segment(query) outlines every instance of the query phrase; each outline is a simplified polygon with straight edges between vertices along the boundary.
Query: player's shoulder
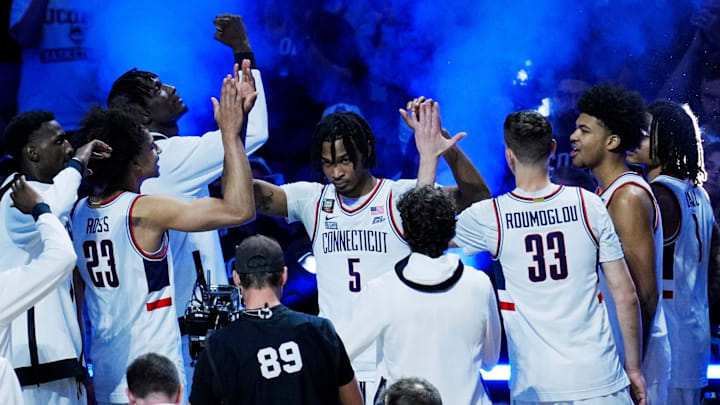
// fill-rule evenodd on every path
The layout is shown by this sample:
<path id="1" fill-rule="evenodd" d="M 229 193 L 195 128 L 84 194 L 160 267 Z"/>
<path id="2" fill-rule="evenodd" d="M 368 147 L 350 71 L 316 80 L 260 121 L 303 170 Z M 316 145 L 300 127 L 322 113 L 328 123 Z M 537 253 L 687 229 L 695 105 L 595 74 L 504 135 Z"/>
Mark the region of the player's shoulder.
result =
<path id="1" fill-rule="evenodd" d="M 467 217 L 469 216 L 476 217 L 491 216 L 495 217 L 495 198 L 490 198 L 475 202 L 459 214 L 459 218 Z"/>
<path id="2" fill-rule="evenodd" d="M 472 283 L 475 287 L 484 290 L 490 290 L 493 288 L 492 283 L 489 277 L 485 272 L 474 267 L 468 265 L 464 265 L 463 273 L 463 277 L 467 278 L 468 282 Z"/>
<path id="3" fill-rule="evenodd" d="M 280 186 L 286 193 L 293 193 L 304 194 L 308 193 L 313 194 L 317 194 L 319 195 L 326 186 L 320 183 L 315 182 L 301 181 L 284 184 Z"/>
<path id="4" fill-rule="evenodd" d="M 406 192 L 416 187 L 417 183 L 417 179 L 402 179 L 394 180 L 386 179 L 382 181 L 387 183 L 390 187 L 392 191 L 394 196 L 400 197 Z"/>

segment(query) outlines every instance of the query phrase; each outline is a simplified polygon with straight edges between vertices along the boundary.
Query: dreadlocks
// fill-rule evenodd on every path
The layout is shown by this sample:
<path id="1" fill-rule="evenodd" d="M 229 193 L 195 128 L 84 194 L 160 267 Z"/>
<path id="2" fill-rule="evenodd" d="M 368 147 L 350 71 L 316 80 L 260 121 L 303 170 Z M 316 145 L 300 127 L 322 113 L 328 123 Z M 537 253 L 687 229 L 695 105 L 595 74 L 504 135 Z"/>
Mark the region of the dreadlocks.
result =
<path id="1" fill-rule="evenodd" d="M 312 136 L 311 151 L 311 163 L 314 169 L 320 171 L 320 166 L 323 141 L 330 143 L 332 160 L 334 160 L 336 155 L 334 141 L 341 138 L 352 162 L 355 167 L 359 166 L 357 160 L 359 154 L 367 170 L 375 166 L 376 161 L 375 148 L 375 137 L 369 125 L 362 117 L 355 113 L 349 112 L 345 113 L 336 113 L 330 114 L 321 120 L 316 126 Z"/>
<path id="2" fill-rule="evenodd" d="M 127 105 L 137 105 L 143 108 L 147 107 L 145 97 L 150 97 L 154 89 L 146 83 L 152 83 L 152 80 L 159 76 L 151 72 L 141 71 L 134 68 L 125 73 L 114 82 L 107 99 L 107 105 L 111 108 L 124 107 Z"/>
<path id="3" fill-rule="evenodd" d="M 693 181 L 694 185 L 701 185 L 706 178 L 703 159 L 703 151 L 701 145 L 700 131 L 697 123 L 697 119 L 689 108 L 670 101 L 658 101 L 651 104 L 648 109 L 652 116 L 650 132 L 651 136 L 650 149 L 650 158 L 660 164 L 662 173 L 669 174 Z"/>

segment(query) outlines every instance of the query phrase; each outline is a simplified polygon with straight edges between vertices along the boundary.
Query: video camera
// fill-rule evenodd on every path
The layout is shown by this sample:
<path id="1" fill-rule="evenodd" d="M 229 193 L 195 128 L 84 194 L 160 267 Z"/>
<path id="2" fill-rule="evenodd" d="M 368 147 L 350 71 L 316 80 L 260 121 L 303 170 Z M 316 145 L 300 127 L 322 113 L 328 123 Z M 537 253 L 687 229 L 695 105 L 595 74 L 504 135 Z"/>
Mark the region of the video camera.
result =
<path id="1" fill-rule="evenodd" d="M 220 329 L 237 319 L 241 312 L 240 295 L 236 287 L 227 285 L 208 285 L 204 276 L 199 251 L 194 251 L 193 256 L 197 274 L 197 278 L 193 292 L 193 299 L 189 302 L 185 312 L 185 327 L 189 340 L 189 349 L 191 358 L 195 361 L 207 344 L 207 338 Z"/>

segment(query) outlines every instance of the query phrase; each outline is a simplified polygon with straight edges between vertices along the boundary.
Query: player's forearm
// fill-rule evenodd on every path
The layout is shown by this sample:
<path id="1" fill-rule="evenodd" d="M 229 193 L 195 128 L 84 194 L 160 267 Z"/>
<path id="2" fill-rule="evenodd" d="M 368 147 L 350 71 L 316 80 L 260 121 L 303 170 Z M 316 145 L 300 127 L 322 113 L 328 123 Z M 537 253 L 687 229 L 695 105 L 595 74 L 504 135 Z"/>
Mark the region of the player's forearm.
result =
<path id="1" fill-rule="evenodd" d="M 426 185 L 434 185 L 435 183 L 436 176 L 438 164 L 438 159 L 434 157 L 429 157 L 420 155 L 420 161 L 418 170 L 417 181 L 417 186 L 418 188 L 422 187 Z"/>
<path id="2" fill-rule="evenodd" d="M 358 384 L 354 377 L 350 382 L 344 385 L 339 387 L 339 394 L 341 401 L 343 405 L 363 405 L 363 400 L 359 389 Z"/>
<path id="3" fill-rule="evenodd" d="M 251 169 L 244 149 L 243 142 L 237 138 L 234 132 L 227 133 L 225 129 L 221 129 L 223 132 L 223 141 L 225 152 L 225 158 L 224 169 L 222 179 L 223 201 L 227 203 L 228 211 L 237 218 L 238 223 L 243 223 L 251 221 L 255 216 L 255 208 L 253 194 Z"/>
<path id="4" fill-rule="evenodd" d="M 267 141 L 269 136 L 268 127 L 268 119 L 266 98 L 260 72 L 259 70 L 253 68 L 252 72 L 255 82 L 256 90 L 258 94 L 254 105 L 248 116 L 246 133 L 245 138 L 245 150 L 249 156 L 256 151 Z"/>
<path id="5" fill-rule="evenodd" d="M 640 304 L 637 295 L 631 291 L 626 291 L 618 294 L 612 294 L 616 304 L 617 317 L 623 338 L 625 353 L 625 368 L 631 370 L 636 370 L 641 368 L 642 360 L 642 344 L 640 338 L 644 331 L 641 326 L 640 319 Z"/>
<path id="6" fill-rule="evenodd" d="M 460 212 L 474 203 L 491 197 L 490 189 L 479 171 L 465 153 L 456 145 L 446 152 L 444 156 L 446 161 L 452 172 L 458 188 L 458 195 L 456 198 L 456 211 Z"/>

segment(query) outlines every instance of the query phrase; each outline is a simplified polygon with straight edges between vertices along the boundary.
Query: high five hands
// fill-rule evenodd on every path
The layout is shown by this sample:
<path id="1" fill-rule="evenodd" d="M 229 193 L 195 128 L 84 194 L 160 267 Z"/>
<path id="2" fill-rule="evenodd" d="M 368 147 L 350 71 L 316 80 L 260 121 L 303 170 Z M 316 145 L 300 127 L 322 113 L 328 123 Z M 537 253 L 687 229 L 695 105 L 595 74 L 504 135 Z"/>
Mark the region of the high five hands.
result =
<path id="1" fill-rule="evenodd" d="M 415 140 L 418 151 L 421 156 L 438 158 L 456 145 L 459 140 L 466 136 L 465 132 L 458 133 L 454 136 L 450 137 L 449 133 L 442 127 L 439 108 L 439 104 L 431 99 L 425 99 L 425 97 L 420 97 L 408 102 L 405 109 L 399 109 L 400 113 L 403 119 L 410 128 L 414 130 L 415 134 Z"/>

